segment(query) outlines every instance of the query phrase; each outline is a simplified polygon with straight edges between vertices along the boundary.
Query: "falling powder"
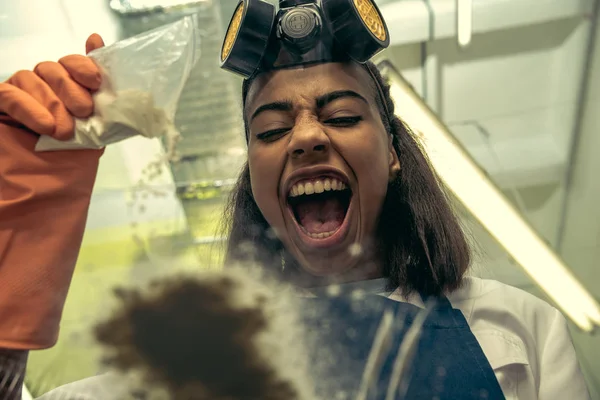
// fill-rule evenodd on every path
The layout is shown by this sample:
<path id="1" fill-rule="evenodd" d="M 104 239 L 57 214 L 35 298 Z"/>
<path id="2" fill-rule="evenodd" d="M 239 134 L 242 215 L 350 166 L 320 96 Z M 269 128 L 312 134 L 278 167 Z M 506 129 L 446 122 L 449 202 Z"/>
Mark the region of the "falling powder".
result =
<path id="1" fill-rule="evenodd" d="M 86 119 L 76 119 L 74 137 L 67 141 L 59 141 L 47 136 L 41 136 L 36 145 L 36 151 L 46 151 L 88 149 L 99 149 L 118 142 L 137 136 L 142 136 L 150 139 L 163 137 L 165 145 L 164 153 L 160 154 L 143 169 L 141 177 L 131 189 L 130 196 L 132 200 L 129 205 L 136 208 L 139 213 L 144 213 L 147 207 L 139 197 L 149 194 L 159 197 L 164 197 L 170 194 L 170 188 L 156 187 L 152 181 L 160 177 L 165 172 L 165 164 L 179 162 L 177 145 L 181 139 L 180 131 L 175 127 L 171 113 L 156 105 L 153 95 L 147 91 L 132 89 L 115 91 L 108 75 L 104 71 L 102 86 L 93 96 L 94 104 L 94 112 L 92 116 Z M 136 241 L 142 241 L 137 230 L 133 229 L 133 235 Z"/>
<path id="2" fill-rule="evenodd" d="M 152 283 L 148 290 L 119 290 L 117 294 L 121 301 L 120 309 L 96 329 L 96 337 L 109 350 L 107 364 L 125 374 L 130 382 L 138 381 L 131 388 L 132 397 L 161 400 L 223 400 L 237 399 L 292 400 L 317 400 L 309 370 L 304 337 L 291 290 L 273 282 L 260 273 L 240 268 L 228 268 L 224 271 L 207 273 L 194 277 L 170 277 Z"/>

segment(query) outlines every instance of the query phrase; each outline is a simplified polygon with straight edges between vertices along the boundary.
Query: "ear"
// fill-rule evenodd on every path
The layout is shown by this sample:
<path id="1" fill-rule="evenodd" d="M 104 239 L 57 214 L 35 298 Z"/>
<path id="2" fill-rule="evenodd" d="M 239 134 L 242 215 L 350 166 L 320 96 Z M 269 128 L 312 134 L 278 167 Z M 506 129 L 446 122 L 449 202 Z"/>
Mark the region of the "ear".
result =
<path id="1" fill-rule="evenodd" d="M 389 169 L 389 182 L 393 181 L 397 177 L 401 167 L 398 155 L 395 150 L 393 144 L 393 136 L 389 134 L 388 147 Z"/>

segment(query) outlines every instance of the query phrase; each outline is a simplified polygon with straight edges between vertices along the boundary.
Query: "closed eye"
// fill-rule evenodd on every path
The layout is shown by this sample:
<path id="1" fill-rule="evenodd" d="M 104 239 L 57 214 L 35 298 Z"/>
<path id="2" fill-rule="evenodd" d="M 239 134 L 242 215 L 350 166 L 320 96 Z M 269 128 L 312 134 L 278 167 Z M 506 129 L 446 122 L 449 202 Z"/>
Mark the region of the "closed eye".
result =
<path id="1" fill-rule="evenodd" d="M 363 118 L 360 116 L 353 116 L 349 117 L 346 117 L 332 118 L 325 121 L 323 122 L 329 125 L 332 125 L 340 127 L 350 127 L 355 125 L 359 123 Z"/>
<path id="2" fill-rule="evenodd" d="M 350 127 L 354 126 L 364 119 L 360 116 L 352 116 L 350 117 L 346 117 L 332 118 L 324 121 L 325 124 L 332 125 L 338 127 Z M 280 128 L 278 129 L 270 130 L 256 134 L 256 138 L 260 140 L 268 142 L 276 140 L 287 133 L 292 129 L 290 128 Z"/>
<path id="3" fill-rule="evenodd" d="M 256 138 L 260 140 L 266 141 L 270 141 L 275 140 L 291 130 L 291 128 L 281 128 L 277 129 L 271 130 L 256 134 Z"/>

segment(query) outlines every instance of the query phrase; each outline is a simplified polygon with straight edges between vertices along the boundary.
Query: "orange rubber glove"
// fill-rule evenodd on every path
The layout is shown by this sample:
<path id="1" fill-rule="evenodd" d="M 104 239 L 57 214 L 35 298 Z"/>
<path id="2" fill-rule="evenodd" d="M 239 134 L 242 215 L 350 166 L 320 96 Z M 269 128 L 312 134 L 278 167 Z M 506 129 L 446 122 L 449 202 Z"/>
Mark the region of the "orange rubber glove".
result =
<path id="1" fill-rule="evenodd" d="M 51 347 L 56 343 L 63 308 L 83 237 L 91 195 L 102 150 L 78 150 L 47 152 L 34 152 L 39 135 L 49 135 L 60 140 L 72 138 L 74 128 L 74 117 L 87 118 L 94 112 L 91 91 L 99 89 L 101 78 L 98 68 L 90 58 L 78 55 L 71 55 L 61 59 L 58 63 L 49 62 L 41 63 L 32 71 L 20 71 L 4 83 L 0 83 L 0 348 L 29 350 Z M 85 46 L 88 52 L 104 45 L 100 35 L 91 35 Z"/>

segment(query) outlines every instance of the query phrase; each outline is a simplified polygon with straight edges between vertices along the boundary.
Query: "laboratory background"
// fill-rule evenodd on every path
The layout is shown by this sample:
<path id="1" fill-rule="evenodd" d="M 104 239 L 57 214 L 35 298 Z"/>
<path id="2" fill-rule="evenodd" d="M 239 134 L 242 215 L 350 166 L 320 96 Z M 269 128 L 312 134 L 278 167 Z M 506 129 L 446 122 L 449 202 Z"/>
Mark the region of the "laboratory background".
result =
<path id="1" fill-rule="evenodd" d="M 568 320 L 575 347 L 593 399 L 600 399 L 600 212 L 600 58 L 600 0 L 376 0 L 390 30 L 391 46 L 376 57 L 376 63 L 390 80 L 398 113 L 423 140 L 434 167 L 451 192 L 476 253 L 470 275 L 494 279 L 534 294 L 561 310 Z M 238 0 L 179 1 L 175 0 L 1 0 L 0 5 L 0 82 L 21 69 L 31 69 L 41 60 L 56 60 L 69 53 L 84 54 L 86 38 L 94 31 L 102 35 L 107 45 L 194 14 L 200 27 L 201 56 L 184 87 L 175 119 L 183 138 L 179 144 L 180 160 L 148 169 L 166 149 L 162 140 L 136 137 L 108 147 L 102 159 L 81 252 L 62 321 L 60 341 L 54 348 L 31 353 L 25 383 L 25 396 L 38 396 L 54 388 L 98 373 L 101 352 L 92 335 L 93 324 L 108 311 L 114 286 L 143 283 L 153 278 L 201 268 L 220 268 L 223 239 L 218 230 L 224 202 L 245 158 L 240 92 L 241 79 L 220 69 L 219 56 L 223 37 Z"/>

